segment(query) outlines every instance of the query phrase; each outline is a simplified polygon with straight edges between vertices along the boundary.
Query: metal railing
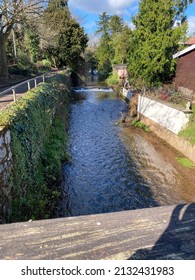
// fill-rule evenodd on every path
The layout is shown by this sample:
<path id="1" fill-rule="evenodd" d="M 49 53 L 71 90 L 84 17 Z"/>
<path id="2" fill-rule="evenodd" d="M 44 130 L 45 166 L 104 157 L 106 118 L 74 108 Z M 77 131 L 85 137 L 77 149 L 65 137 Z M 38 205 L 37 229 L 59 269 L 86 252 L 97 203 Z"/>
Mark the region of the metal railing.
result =
<path id="1" fill-rule="evenodd" d="M 13 101 L 16 102 L 16 98 L 17 92 L 16 94 L 16 89 L 22 86 L 27 84 L 28 91 L 29 90 L 33 89 L 31 88 L 35 88 L 41 83 L 45 84 L 46 75 L 49 73 L 45 73 L 41 75 L 31 79 L 25 81 L 14 86 L 10 87 L 7 89 L 1 92 L 0 93 L 0 97 L 6 94 L 11 92 L 12 90 L 13 97 Z M 41 78 L 42 79 L 39 83 L 37 80 Z M 31 82 L 34 82 L 33 86 L 31 86 Z"/>

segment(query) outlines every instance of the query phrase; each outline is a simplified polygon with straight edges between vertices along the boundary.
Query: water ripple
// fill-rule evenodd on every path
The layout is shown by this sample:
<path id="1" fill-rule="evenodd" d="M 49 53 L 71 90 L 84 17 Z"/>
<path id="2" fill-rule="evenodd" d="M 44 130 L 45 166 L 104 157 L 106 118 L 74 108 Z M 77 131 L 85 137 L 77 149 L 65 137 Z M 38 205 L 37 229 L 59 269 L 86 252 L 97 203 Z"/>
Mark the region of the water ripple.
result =
<path id="1" fill-rule="evenodd" d="M 86 97 L 72 105 L 71 109 L 69 129 L 69 151 L 72 159 L 70 163 L 64 166 L 65 189 L 68 191 L 69 197 L 68 207 L 72 215 L 79 215 L 101 213 L 156 206 L 160 205 L 176 203 L 182 201 L 178 194 L 173 192 L 172 186 L 177 183 L 177 175 L 175 170 L 154 148 L 154 147 L 138 134 L 128 133 L 126 129 L 121 126 L 114 125 L 120 117 L 120 112 L 127 110 L 127 104 L 117 97 L 110 89 L 105 96 L 105 90 L 102 91 L 82 89 L 77 92 L 84 91 Z"/>

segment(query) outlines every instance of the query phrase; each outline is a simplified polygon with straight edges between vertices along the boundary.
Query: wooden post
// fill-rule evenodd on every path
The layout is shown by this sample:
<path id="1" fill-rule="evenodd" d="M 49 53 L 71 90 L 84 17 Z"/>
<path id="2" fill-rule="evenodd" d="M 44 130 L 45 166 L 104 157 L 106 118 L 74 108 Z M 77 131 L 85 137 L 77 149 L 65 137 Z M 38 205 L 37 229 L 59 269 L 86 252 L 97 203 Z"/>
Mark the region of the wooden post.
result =
<path id="1" fill-rule="evenodd" d="M 35 84 L 35 89 L 37 86 L 37 82 L 36 77 L 34 80 Z"/>
<path id="2" fill-rule="evenodd" d="M 15 103 L 16 101 L 16 95 L 15 88 L 12 88 L 13 95 L 13 99 Z"/>
<path id="3" fill-rule="evenodd" d="M 45 82 L 45 76 L 43 74 L 42 78 L 43 76 L 43 85 Z"/>

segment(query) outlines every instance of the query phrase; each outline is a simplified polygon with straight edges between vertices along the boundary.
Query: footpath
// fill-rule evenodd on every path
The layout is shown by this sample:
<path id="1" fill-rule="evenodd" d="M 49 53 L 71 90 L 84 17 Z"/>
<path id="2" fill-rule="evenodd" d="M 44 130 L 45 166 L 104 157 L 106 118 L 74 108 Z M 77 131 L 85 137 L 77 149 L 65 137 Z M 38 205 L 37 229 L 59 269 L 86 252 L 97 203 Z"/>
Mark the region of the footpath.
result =
<path id="1" fill-rule="evenodd" d="M 46 79 L 54 75 L 54 72 L 52 71 L 50 72 L 44 73 L 40 76 L 24 80 L 19 81 L 13 84 L 14 85 L 0 87 L 0 110 L 5 109 L 7 105 L 8 105 L 12 102 L 14 102 L 13 88 L 15 88 L 15 95 L 16 99 L 20 98 L 23 95 L 30 89 L 28 88 L 32 89 L 34 88 L 39 84 L 44 82 L 43 74 L 45 78 Z"/>

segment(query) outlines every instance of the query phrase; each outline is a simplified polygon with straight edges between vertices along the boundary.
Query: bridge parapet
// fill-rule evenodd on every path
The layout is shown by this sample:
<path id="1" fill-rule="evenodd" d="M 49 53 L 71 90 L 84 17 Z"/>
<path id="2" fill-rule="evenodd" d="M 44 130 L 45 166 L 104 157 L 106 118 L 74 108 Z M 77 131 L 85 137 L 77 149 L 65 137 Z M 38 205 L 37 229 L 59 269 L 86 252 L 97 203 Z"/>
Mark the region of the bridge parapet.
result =
<path id="1" fill-rule="evenodd" d="M 112 260 L 127 259 L 195 259 L 195 233 L 195 203 L 188 205 L 176 205 L 151 208 L 104 214 L 56 219 L 3 225 L 0 226 L 0 259 L 30 259 L 77 260 L 84 260 L 88 259 L 93 260 L 108 259 Z"/>

